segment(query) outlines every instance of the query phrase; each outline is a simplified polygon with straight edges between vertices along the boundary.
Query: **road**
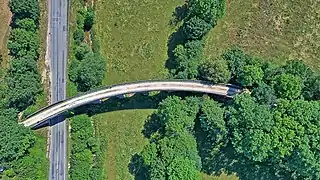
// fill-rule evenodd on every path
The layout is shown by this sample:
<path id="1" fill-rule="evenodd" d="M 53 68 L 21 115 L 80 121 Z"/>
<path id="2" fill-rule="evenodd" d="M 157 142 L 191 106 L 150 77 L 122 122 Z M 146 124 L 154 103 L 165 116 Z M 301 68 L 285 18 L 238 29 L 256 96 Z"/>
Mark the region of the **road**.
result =
<path id="1" fill-rule="evenodd" d="M 66 76 L 67 54 L 67 32 L 68 28 L 67 23 L 67 0 L 48 0 L 49 14 L 48 12 L 49 24 L 49 42 L 48 40 L 50 62 L 51 80 L 51 104 L 64 100 L 66 97 Z M 63 117 L 61 116 L 56 116 L 50 120 L 51 127 L 49 128 L 50 134 L 50 146 L 49 153 L 50 159 L 49 180 L 63 180 L 67 179 L 67 146 L 66 142 L 67 138 L 67 127 Z"/>
<path id="2" fill-rule="evenodd" d="M 54 117 L 68 110 L 73 109 L 82 105 L 90 103 L 107 98 L 124 94 L 135 93 L 139 92 L 160 91 L 183 91 L 198 92 L 218 95 L 228 97 L 232 97 L 237 94 L 242 92 L 243 90 L 239 87 L 231 85 L 214 85 L 207 82 L 200 81 L 182 80 L 164 80 L 162 81 L 150 81 L 138 82 L 116 85 L 108 87 L 98 90 L 79 95 L 69 99 L 52 105 L 42 109 L 35 113 L 30 116 L 29 118 L 22 122 L 25 126 L 30 127 L 35 127 L 41 124 L 51 117 Z"/>

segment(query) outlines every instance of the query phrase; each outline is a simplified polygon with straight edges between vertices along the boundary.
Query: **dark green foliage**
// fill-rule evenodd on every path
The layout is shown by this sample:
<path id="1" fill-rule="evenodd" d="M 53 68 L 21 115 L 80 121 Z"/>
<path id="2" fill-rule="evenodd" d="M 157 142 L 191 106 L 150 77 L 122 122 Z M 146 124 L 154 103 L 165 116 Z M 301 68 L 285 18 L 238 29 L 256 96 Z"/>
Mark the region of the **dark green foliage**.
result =
<path id="1" fill-rule="evenodd" d="M 33 144 L 35 140 L 34 136 L 30 130 L 30 129 L 23 127 L 23 125 L 18 125 L 15 119 L 11 119 L 11 117 L 0 116 L 0 125 L 1 123 L 0 130 L 0 163 L 4 163 L 12 161 L 22 157 L 26 154 L 27 154 L 29 149 Z"/>
<path id="2" fill-rule="evenodd" d="M 302 81 L 300 77 L 289 74 L 282 74 L 277 77 L 274 83 L 274 87 L 278 96 L 278 97 L 290 99 L 295 99 L 300 97 L 302 89 Z"/>
<path id="3" fill-rule="evenodd" d="M 93 137 L 94 131 L 91 120 L 90 119 L 87 115 L 81 115 L 73 118 L 72 121 L 71 135 L 72 143 L 70 169 L 70 178 L 74 180 L 86 179 L 89 180 L 90 178 L 90 172 L 93 165 L 93 154 L 91 150 L 90 149 L 90 144 L 93 142 L 90 142 L 91 137 Z"/>
<path id="4" fill-rule="evenodd" d="M 188 3 L 188 16 L 191 17 L 197 16 L 209 23 L 213 26 L 215 26 L 215 25 L 218 20 L 219 19 L 225 15 L 225 6 L 226 8 L 225 2 L 226 4 L 225 0 L 189 0 Z"/>
<path id="5" fill-rule="evenodd" d="M 247 86 L 251 86 L 259 84 L 262 80 L 264 75 L 263 76 L 263 72 L 261 68 L 257 66 L 253 65 L 246 65 L 245 67 L 244 65 L 242 72 L 239 74 L 238 81 L 241 85 L 247 87 Z"/>
<path id="6" fill-rule="evenodd" d="M 23 180 L 24 179 L 47 179 L 48 177 L 49 160 L 46 157 L 47 148 L 46 143 L 46 138 L 44 137 L 36 136 L 34 147 L 30 148 L 29 153 L 25 156 L 17 160 L 12 163 L 12 166 L 16 174 L 15 179 Z"/>
<path id="7" fill-rule="evenodd" d="M 264 105 L 260 105 L 254 101 L 254 100 L 251 96 L 247 94 L 243 94 L 235 97 L 234 102 L 232 106 L 229 110 L 228 124 L 230 127 L 230 133 L 232 134 L 230 138 L 234 148 L 239 153 L 244 155 L 248 158 L 254 161 L 260 162 L 266 159 L 270 155 L 272 146 L 272 138 L 269 133 L 274 125 L 273 119 L 268 107 Z"/>
<path id="8" fill-rule="evenodd" d="M 305 86 L 303 92 L 304 97 L 309 100 L 320 100 L 320 75 L 316 75 L 316 74 L 312 76 L 308 78 L 309 79 L 305 82 Z"/>
<path id="9" fill-rule="evenodd" d="M 194 120 L 199 110 L 200 101 L 196 98 L 189 98 L 185 100 L 182 100 L 178 97 L 169 97 L 162 102 L 156 114 L 160 122 L 159 123 L 164 130 L 164 134 L 152 140 L 150 144 L 145 147 L 141 154 L 143 161 L 143 165 L 148 171 L 146 179 L 187 179 L 200 179 L 201 160 L 197 152 L 197 145 L 195 139 L 191 134 L 194 124 Z"/>
<path id="10" fill-rule="evenodd" d="M 83 60 L 86 55 L 91 52 L 91 50 L 89 46 L 85 43 L 81 43 L 80 46 L 76 46 L 75 51 L 75 57 L 79 60 Z"/>
<path id="11" fill-rule="evenodd" d="M 304 65 L 303 61 L 295 60 L 290 60 L 292 61 L 288 61 L 284 67 L 283 66 L 285 73 L 291 74 L 297 76 L 299 76 L 302 80 L 304 82 L 311 77 L 312 77 L 313 73 L 311 69 L 305 64 Z"/>
<path id="12" fill-rule="evenodd" d="M 200 61 L 202 57 L 203 46 L 201 41 L 188 41 L 184 46 L 180 45 L 177 46 L 174 51 L 174 55 L 177 66 L 174 73 L 175 73 L 175 77 L 179 79 L 193 79 L 197 77 L 198 75 L 198 69 Z"/>
<path id="13" fill-rule="evenodd" d="M 252 90 L 252 96 L 256 98 L 256 101 L 260 103 L 260 104 L 273 105 L 276 101 L 276 97 L 277 99 L 274 89 L 272 87 L 264 83 L 260 83 L 257 87 Z"/>
<path id="14" fill-rule="evenodd" d="M 33 103 L 35 100 L 36 95 L 42 91 L 41 87 L 40 78 L 39 74 L 36 74 L 32 72 L 25 72 L 22 74 L 16 73 L 12 76 L 7 76 L 6 79 L 8 90 L 7 95 L 9 107 L 13 107 L 22 110 Z"/>
<path id="15" fill-rule="evenodd" d="M 243 72 L 245 66 L 248 65 L 258 65 L 258 60 L 247 54 L 242 50 L 237 47 L 234 47 L 230 49 L 223 54 L 223 58 L 227 61 L 232 74 L 232 78 L 236 79 L 240 77 Z"/>
<path id="16" fill-rule="evenodd" d="M 83 60 L 79 62 L 77 66 L 71 66 L 70 72 L 74 77 L 75 75 L 74 82 L 77 84 L 78 90 L 85 92 L 99 85 L 103 79 L 106 68 L 105 61 L 102 57 L 97 54 L 93 54 L 92 52 L 87 54 L 86 55 Z"/>
<path id="17" fill-rule="evenodd" d="M 93 8 L 88 8 L 86 14 L 85 12 L 84 26 L 84 30 L 89 31 L 92 27 L 93 26 L 95 17 L 94 10 Z"/>
<path id="18" fill-rule="evenodd" d="M 269 108 L 264 105 L 260 105 L 254 101 L 254 99 L 247 94 L 236 96 L 233 106 L 229 110 L 229 124 L 231 134 L 230 139 L 235 150 L 251 160 L 255 163 L 259 162 L 271 164 L 280 171 L 291 174 L 291 176 L 300 179 L 307 179 L 305 178 L 318 179 L 320 176 L 320 154 L 317 149 L 319 144 L 320 135 L 319 130 L 320 126 L 319 122 L 320 116 L 320 106 L 319 102 L 298 100 L 279 100 L 275 108 Z"/>
<path id="19" fill-rule="evenodd" d="M 11 0 L 9 5 L 10 7 L 11 12 L 14 14 L 14 18 L 17 19 L 29 18 L 33 19 L 37 24 L 39 19 L 40 13 L 40 9 L 39 2 L 36 0 Z"/>
<path id="20" fill-rule="evenodd" d="M 33 59 L 37 59 L 39 54 L 38 52 L 39 50 L 39 40 L 38 35 L 34 32 L 25 30 L 25 29 L 16 28 L 11 31 L 8 44 L 8 48 L 10 51 L 10 55 L 15 57 L 17 58 L 22 57 L 28 55 L 32 57 Z"/>
<path id="21" fill-rule="evenodd" d="M 200 18 L 196 16 L 195 16 L 187 20 L 183 25 L 183 31 L 187 39 L 195 40 L 199 40 L 203 38 L 202 37 L 208 33 L 211 28 L 211 25 L 207 23 L 207 22 Z"/>
<path id="22" fill-rule="evenodd" d="M 23 30 L 35 32 L 37 31 L 37 25 L 36 25 L 34 20 L 30 18 L 26 18 L 22 19 L 19 19 L 15 21 L 15 24 L 16 28 L 25 29 Z"/>
<path id="23" fill-rule="evenodd" d="M 30 57 L 23 57 L 21 58 L 13 59 L 11 63 L 11 67 L 9 68 L 8 72 L 10 76 L 14 76 L 16 74 L 22 74 L 26 72 L 32 72 L 37 73 L 37 61 Z"/>
<path id="24" fill-rule="evenodd" d="M 228 133 L 225 120 L 224 119 L 224 109 L 220 107 L 220 105 L 216 102 L 208 98 L 207 98 L 203 100 L 201 107 L 201 114 L 199 118 L 201 129 L 205 132 L 206 144 L 210 147 L 210 151 L 214 153 L 227 144 L 228 141 L 227 136 Z"/>
<path id="25" fill-rule="evenodd" d="M 228 68 L 227 62 L 223 59 L 217 59 L 213 60 L 208 60 L 201 64 L 200 69 L 199 67 L 199 72 L 201 79 L 211 81 L 214 83 L 226 83 L 230 80 L 231 76 L 231 73 Z"/>
<path id="26" fill-rule="evenodd" d="M 83 43 L 84 39 L 84 31 L 81 29 L 77 28 L 74 33 L 73 36 L 73 38 L 75 42 L 75 44 L 80 45 L 82 41 Z"/>

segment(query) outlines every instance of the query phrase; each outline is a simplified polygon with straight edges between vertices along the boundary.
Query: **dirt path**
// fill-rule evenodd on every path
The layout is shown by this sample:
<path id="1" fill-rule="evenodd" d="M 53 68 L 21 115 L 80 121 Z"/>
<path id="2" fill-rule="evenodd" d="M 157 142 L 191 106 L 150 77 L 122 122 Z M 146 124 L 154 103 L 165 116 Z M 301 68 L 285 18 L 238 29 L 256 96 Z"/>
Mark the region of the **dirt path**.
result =
<path id="1" fill-rule="evenodd" d="M 10 25 L 12 15 L 9 9 L 8 4 L 8 0 L 0 0 L 0 37 L 0 52 L 3 56 L 4 62 L 6 62 L 7 52 L 7 47 L 6 49 L 8 34 L 9 36 L 9 23 Z"/>

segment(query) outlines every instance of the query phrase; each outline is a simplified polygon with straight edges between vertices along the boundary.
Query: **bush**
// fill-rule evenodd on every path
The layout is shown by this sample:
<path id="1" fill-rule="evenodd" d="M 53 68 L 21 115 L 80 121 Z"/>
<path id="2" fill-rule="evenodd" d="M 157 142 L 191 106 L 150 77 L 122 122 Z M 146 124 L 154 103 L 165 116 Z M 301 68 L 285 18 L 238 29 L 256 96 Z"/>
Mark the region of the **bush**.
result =
<path id="1" fill-rule="evenodd" d="M 80 45 L 82 41 L 83 43 L 84 39 L 84 31 L 81 29 L 77 28 L 74 33 L 73 35 L 73 39 L 74 39 L 76 45 Z"/>
<path id="2" fill-rule="evenodd" d="M 187 39 L 195 40 L 199 40 L 202 39 L 203 36 L 207 34 L 210 30 L 212 28 L 210 24 L 207 23 L 207 22 L 200 18 L 196 16 L 195 16 L 191 18 L 184 23 L 182 29 L 183 27 L 183 31 Z"/>

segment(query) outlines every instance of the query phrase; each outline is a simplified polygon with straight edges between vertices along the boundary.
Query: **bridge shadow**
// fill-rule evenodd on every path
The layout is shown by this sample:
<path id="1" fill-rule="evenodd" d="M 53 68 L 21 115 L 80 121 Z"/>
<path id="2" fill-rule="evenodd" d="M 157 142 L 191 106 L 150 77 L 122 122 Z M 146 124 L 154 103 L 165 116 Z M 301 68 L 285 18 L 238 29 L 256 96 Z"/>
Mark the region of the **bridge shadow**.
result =
<path id="1" fill-rule="evenodd" d="M 178 96 L 184 98 L 182 97 L 191 96 L 202 96 L 203 94 L 204 93 L 182 92 L 165 92 L 161 91 L 161 92 L 151 95 L 152 94 L 146 95 L 143 93 L 137 93 L 134 95 L 130 97 L 113 97 L 106 100 L 102 102 L 101 101 L 81 106 L 70 111 L 64 114 L 66 118 L 70 118 L 76 115 L 85 114 L 89 116 L 93 116 L 94 115 L 113 111 L 117 111 L 133 109 L 156 109 L 161 101 L 169 96 Z"/>

